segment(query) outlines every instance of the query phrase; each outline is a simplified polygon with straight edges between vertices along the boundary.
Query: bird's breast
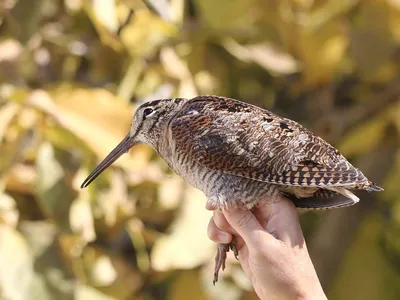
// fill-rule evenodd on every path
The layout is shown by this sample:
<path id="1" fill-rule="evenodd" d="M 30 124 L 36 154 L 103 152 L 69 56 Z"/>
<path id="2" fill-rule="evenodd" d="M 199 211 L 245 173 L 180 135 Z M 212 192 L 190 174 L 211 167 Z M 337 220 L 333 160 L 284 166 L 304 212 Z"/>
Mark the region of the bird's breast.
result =
<path id="1" fill-rule="evenodd" d="M 219 179 L 218 172 L 209 169 L 196 162 L 194 158 L 190 154 L 185 152 L 184 149 L 179 148 L 176 144 L 172 138 L 167 138 L 161 144 L 160 142 L 157 150 L 160 155 L 171 169 L 180 176 L 184 179 L 190 184 L 202 191 L 204 194 L 209 195 L 213 186 L 217 184 Z"/>

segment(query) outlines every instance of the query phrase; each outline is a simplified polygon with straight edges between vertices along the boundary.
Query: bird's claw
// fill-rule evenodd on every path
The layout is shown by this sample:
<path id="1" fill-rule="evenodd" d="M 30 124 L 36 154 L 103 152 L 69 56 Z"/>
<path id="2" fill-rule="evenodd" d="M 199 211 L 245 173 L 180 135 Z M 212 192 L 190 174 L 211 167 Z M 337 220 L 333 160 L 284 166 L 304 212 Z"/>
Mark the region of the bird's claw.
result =
<path id="1" fill-rule="evenodd" d="M 218 244 L 218 248 L 216 257 L 215 258 L 215 266 L 214 273 L 213 286 L 218 280 L 219 271 L 221 268 L 224 272 L 226 265 L 226 261 L 227 253 L 231 250 L 232 250 L 236 259 L 238 259 L 239 254 L 237 249 L 236 242 L 234 238 L 233 237 L 231 243 L 227 244 Z"/>

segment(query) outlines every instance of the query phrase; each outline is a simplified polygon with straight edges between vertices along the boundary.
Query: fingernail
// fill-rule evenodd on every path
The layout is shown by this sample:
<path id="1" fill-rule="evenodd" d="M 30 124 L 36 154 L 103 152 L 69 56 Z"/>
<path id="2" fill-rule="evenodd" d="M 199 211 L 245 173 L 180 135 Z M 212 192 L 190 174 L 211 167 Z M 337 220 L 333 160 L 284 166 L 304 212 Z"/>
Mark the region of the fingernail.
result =
<path id="1" fill-rule="evenodd" d="M 228 244 L 231 240 L 231 238 L 229 234 L 225 232 L 220 231 L 218 235 L 218 239 L 219 243 L 226 244 Z"/>

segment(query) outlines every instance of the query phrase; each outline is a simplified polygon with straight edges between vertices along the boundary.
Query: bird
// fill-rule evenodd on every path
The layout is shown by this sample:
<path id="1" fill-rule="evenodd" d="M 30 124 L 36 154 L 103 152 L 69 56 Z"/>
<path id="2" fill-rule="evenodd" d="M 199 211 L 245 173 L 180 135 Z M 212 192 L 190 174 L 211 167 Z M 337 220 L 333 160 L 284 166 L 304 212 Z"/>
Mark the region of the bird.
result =
<path id="1" fill-rule="evenodd" d="M 279 116 L 268 110 L 231 98 L 213 95 L 202 95 L 190 99 L 186 98 L 159 99 L 144 103 L 138 107 L 134 114 L 129 132 L 123 139 L 88 176 L 80 187 L 85 188 L 107 168 L 121 156 L 137 144 L 146 144 L 154 148 L 172 170 L 207 196 L 207 206 L 222 210 L 230 207 L 251 209 L 263 201 L 273 201 L 283 196 L 291 199 L 296 207 L 306 209 L 324 209 L 350 206 L 359 202 L 359 198 L 354 194 L 354 190 L 383 191 L 381 187 L 367 179 L 365 175 L 351 164 L 339 151 L 323 139 L 293 120 Z M 213 284 L 217 282 L 220 269 L 224 270 L 227 254 L 231 249 L 237 259 L 239 257 L 234 238 L 230 244 L 219 244 L 215 262 Z"/>

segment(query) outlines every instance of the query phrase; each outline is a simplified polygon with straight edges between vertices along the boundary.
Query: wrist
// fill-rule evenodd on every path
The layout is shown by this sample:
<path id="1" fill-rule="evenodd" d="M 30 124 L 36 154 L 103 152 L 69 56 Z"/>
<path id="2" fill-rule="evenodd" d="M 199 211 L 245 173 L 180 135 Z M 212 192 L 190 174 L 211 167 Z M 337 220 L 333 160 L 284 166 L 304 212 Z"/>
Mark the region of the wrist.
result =
<path id="1" fill-rule="evenodd" d="M 327 300 L 327 297 L 324 292 L 318 280 L 315 284 L 314 288 L 311 288 L 299 293 L 297 297 L 294 299 L 301 300 Z"/>
<path id="2" fill-rule="evenodd" d="M 304 300 L 327 300 L 327 297 L 324 292 L 321 286 L 318 282 L 314 289 L 310 288 L 310 289 L 299 291 L 301 290 L 297 290 L 297 292 L 293 290 L 289 292 L 290 288 L 286 290 L 287 294 L 280 294 L 280 296 L 277 295 L 279 294 L 275 294 L 276 297 L 272 296 L 271 294 L 271 290 L 267 290 L 263 288 L 257 289 L 256 290 L 257 295 L 259 296 L 261 300 L 273 299 Z"/>

